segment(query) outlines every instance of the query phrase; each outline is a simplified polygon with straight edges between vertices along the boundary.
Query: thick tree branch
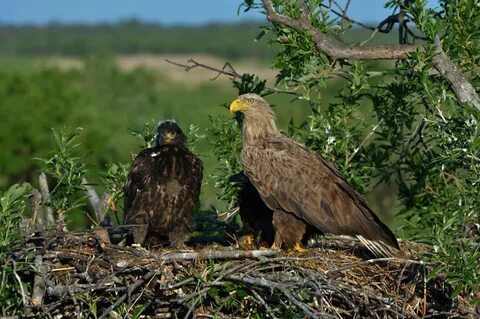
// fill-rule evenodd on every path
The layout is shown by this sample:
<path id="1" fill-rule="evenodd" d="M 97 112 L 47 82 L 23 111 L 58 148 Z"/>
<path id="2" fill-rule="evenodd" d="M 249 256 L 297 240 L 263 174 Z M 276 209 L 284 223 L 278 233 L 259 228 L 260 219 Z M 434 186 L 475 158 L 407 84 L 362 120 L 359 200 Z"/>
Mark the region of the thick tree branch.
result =
<path id="1" fill-rule="evenodd" d="M 308 17 L 308 9 L 304 0 L 299 0 L 300 13 L 300 17 L 296 19 L 277 13 L 271 1 L 272 0 L 262 0 L 267 18 L 270 22 L 290 28 L 300 32 L 308 32 L 312 36 L 315 47 L 317 51 L 323 53 L 333 60 L 341 59 L 360 60 L 404 60 L 408 58 L 408 54 L 424 47 L 417 45 L 385 45 L 363 46 L 360 45 L 348 46 L 335 42 L 332 38 L 318 30 L 310 21 Z M 434 66 L 437 70 L 450 84 L 456 96 L 460 102 L 468 102 L 473 104 L 476 108 L 480 110 L 480 100 L 473 86 L 462 72 L 451 60 L 442 49 L 440 45 L 440 41 L 436 39 L 437 53 L 433 59 Z"/>
<path id="2" fill-rule="evenodd" d="M 293 29 L 299 31 L 306 31 L 312 35 L 315 47 L 318 51 L 324 53 L 332 59 L 375 60 L 380 60 L 407 59 L 408 55 L 419 47 L 415 45 L 383 45 L 367 46 L 363 47 L 359 46 L 348 46 L 335 42 L 327 35 L 323 33 L 312 25 L 308 18 L 308 10 L 306 9 L 304 1 L 300 0 L 301 8 L 300 18 L 297 20 L 284 15 L 278 14 L 275 10 L 270 0 L 262 0 L 267 16 L 267 18 L 270 22 L 279 24 Z"/>
<path id="3" fill-rule="evenodd" d="M 436 50 L 436 54 L 433 58 L 433 63 L 435 67 L 444 78 L 450 83 L 455 94 L 457 98 L 460 102 L 465 103 L 469 102 L 473 104 L 476 108 L 480 110 L 480 99 L 476 92 L 475 88 L 473 86 L 460 69 L 454 64 L 443 50 L 440 41 L 440 40 L 437 36 L 435 39 Z"/>

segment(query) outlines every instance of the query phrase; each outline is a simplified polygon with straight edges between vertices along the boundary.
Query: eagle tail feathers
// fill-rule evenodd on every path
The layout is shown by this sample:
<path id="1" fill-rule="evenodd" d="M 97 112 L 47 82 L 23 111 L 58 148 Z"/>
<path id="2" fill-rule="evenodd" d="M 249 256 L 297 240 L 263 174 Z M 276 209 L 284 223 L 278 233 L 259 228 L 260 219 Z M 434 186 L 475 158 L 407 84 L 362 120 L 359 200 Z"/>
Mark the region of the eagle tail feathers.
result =
<path id="1" fill-rule="evenodd" d="M 362 236 L 358 235 L 356 236 L 363 245 L 376 257 L 380 258 L 384 258 L 395 257 L 397 254 L 398 250 L 385 243 L 381 241 L 375 241 L 367 239 Z"/>

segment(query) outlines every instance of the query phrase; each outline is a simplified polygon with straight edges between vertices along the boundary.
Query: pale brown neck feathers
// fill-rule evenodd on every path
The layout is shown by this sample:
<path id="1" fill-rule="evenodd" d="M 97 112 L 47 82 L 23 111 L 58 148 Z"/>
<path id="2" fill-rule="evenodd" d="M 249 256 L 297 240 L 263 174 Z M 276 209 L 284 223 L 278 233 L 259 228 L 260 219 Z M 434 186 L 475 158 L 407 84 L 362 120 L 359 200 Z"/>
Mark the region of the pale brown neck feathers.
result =
<path id="1" fill-rule="evenodd" d="M 255 144 L 262 140 L 262 139 L 277 136 L 281 134 L 276 127 L 274 114 L 271 109 L 266 109 L 261 112 L 257 111 L 253 112 L 245 112 L 243 122 L 243 144 Z"/>

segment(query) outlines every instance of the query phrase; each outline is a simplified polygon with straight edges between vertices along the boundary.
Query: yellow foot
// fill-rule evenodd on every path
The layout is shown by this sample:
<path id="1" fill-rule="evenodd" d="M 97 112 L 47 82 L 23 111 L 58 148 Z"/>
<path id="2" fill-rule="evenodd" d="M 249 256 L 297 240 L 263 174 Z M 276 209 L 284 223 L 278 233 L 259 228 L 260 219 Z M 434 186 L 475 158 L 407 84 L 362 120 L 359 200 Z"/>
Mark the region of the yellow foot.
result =
<path id="1" fill-rule="evenodd" d="M 254 236 L 252 235 L 245 235 L 247 236 L 242 237 L 239 243 L 240 246 L 246 246 L 250 247 L 254 245 Z"/>
<path id="2" fill-rule="evenodd" d="M 274 242 L 270 248 L 270 249 L 275 250 L 279 250 L 281 247 L 281 243 Z"/>
<path id="3" fill-rule="evenodd" d="M 308 251 L 302 247 L 301 247 L 300 243 L 296 243 L 292 249 L 290 250 L 292 251 L 300 253 L 304 253 Z"/>

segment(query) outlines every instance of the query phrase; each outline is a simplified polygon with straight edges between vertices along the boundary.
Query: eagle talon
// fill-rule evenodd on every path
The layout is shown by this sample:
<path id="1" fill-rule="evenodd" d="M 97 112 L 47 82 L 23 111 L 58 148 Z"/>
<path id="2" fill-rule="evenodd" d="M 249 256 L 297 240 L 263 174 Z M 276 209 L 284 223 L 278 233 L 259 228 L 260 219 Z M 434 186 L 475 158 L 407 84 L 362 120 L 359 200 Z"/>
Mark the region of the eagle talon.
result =
<path id="1" fill-rule="evenodd" d="M 300 243 L 296 243 L 292 249 L 293 252 L 303 253 L 307 252 L 307 249 L 305 249 L 302 247 L 301 247 Z"/>
<path id="2" fill-rule="evenodd" d="M 273 250 L 280 250 L 281 248 L 281 244 L 280 244 L 276 242 L 275 242 L 271 245 L 270 249 Z"/>
<path id="3" fill-rule="evenodd" d="M 246 235 L 239 241 L 239 245 L 242 246 L 246 246 L 250 247 L 254 245 L 254 236 L 252 235 Z"/>

